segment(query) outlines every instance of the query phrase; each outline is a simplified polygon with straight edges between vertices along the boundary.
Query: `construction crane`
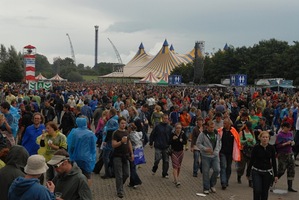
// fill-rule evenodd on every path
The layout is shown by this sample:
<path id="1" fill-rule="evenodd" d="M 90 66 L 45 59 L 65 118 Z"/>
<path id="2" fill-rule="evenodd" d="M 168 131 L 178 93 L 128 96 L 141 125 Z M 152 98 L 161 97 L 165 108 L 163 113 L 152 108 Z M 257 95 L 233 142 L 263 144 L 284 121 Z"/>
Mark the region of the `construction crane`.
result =
<path id="1" fill-rule="evenodd" d="M 107 38 L 111 44 L 114 50 L 118 60 L 118 64 L 114 64 L 113 67 L 113 72 L 121 72 L 123 73 L 124 71 L 123 66 L 124 68 L 124 64 L 123 64 L 119 53 L 112 41 L 108 38 Z"/>
<path id="2" fill-rule="evenodd" d="M 114 50 L 117 57 L 118 61 L 119 64 L 123 64 L 123 62 L 122 61 L 119 53 L 112 41 L 108 38 L 107 38 L 111 44 Z"/>
<path id="3" fill-rule="evenodd" d="M 66 33 L 67 38 L 68 37 L 70 45 L 71 50 L 71 54 L 73 55 L 71 55 L 75 65 L 76 65 L 76 62 L 75 55 L 72 43 L 70 37 L 68 33 Z"/>

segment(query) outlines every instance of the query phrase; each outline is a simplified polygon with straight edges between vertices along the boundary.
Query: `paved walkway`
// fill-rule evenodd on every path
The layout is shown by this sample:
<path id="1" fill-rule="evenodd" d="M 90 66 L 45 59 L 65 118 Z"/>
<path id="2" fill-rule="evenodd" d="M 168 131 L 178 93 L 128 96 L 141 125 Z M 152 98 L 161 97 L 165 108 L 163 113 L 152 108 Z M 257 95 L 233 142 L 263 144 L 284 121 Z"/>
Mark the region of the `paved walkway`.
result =
<path id="1" fill-rule="evenodd" d="M 196 193 L 202 193 L 202 177 L 200 173 L 198 177 L 194 178 L 192 175 L 193 156 L 190 151 L 185 151 L 183 163 L 180 176 L 181 188 L 176 188 L 172 181 L 172 166 L 170 160 L 169 179 L 162 178 L 161 171 L 162 162 L 160 162 L 156 175 L 151 175 L 151 169 L 153 165 L 154 153 L 154 149 L 152 149 L 147 145 L 145 148 L 145 154 L 147 162 L 138 169 L 138 173 L 143 183 L 143 184 L 136 189 L 127 187 L 128 179 L 124 186 L 125 194 L 123 199 L 142 200 L 163 200 L 167 199 L 178 200 L 185 200 L 202 199 L 211 200 L 215 199 L 220 200 L 249 200 L 253 199 L 252 194 L 252 189 L 248 187 L 248 183 L 245 176 L 242 177 L 242 184 L 237 183 L 235 167 L 233 163 L 233 171 L 229 187 L 225 190 L 221 190 L 219 179 L 216 186 L 217 192 L 204 197 L 196 196 Z M 92 191 L 95 200 L 106 199 L 104 200 L 113 199 L 120 199 L 116 196 L 115 179 L 101 179 L 100 177 L 103 173 L 104 169 L 101 170 L 101 175 L 93 174 L 93 182 Z M 289 193 L 281 195 L 270 193 L 269 196 L 269 200 L 290 200 L 298 198 L 299 193 Z M 286 190 L 287 188 L 286 173 L 277 184 L 275 188 Z M 299 167 L 296 167 L 296 177 L 294 183 L 294 189 L 299 190 Z"/>

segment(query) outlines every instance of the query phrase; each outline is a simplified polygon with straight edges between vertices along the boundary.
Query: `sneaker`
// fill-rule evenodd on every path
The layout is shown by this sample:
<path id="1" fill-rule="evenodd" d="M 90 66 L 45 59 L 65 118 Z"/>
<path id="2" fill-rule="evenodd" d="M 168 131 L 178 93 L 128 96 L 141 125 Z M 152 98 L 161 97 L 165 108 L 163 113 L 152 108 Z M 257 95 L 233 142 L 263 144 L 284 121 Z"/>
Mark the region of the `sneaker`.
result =
<path id="1" fill-rule="evenodd" d="M 155 175 L 156 172 L 152 171 L 152 175 Z"/>
<path id="2" fill-rule="evenodd" d="M 193 177 L 197 177 L 198 175 L 197 174 L 193 174 Z"/>
<path id="3" fill-rule="evenodd" d="M 127 186 L 131 188 L 135 187 L 133 186 L 135 185 L 128 184 Z"/>
<path id="4" fill-rule="evenodd" d="M 216 188 L 215 187 L 211 187 L 210 189 L 212 193 L 216 193 Z"/>
<path id="5" fill-rule="evenodd" d="M 178 181 L 175 185 L 177 186 L 175 187 L 180 187 L 181 183 L 179 182 Z"/>
<path id="6" fill-rule="evenodd" d="M 100 177 L 103 179 L 109 179 L 111 177 L 104 175 Z"/>
<path id="7" fill-rule="evenodd" d="M 164 177 L 162 178 L 169 179 L 169 176 L 167 175 L 161 177 Z"/>
<path id="8" fill-rule="evenodd" d="M 222 190 L 224 190 L 228 187 L 226 185 L 222 185 Z"/>
<path id="9" fill-rule="evenodd" d="M 203 193 L 207 195 L 210 193 L 209 190 L 204 190 Z"/>
<path id="10" fill-rule="evenodd" d="M 121 193 L 119 193 L 116 195 L 120 198 L 123 198 L 125 196 Z"/>

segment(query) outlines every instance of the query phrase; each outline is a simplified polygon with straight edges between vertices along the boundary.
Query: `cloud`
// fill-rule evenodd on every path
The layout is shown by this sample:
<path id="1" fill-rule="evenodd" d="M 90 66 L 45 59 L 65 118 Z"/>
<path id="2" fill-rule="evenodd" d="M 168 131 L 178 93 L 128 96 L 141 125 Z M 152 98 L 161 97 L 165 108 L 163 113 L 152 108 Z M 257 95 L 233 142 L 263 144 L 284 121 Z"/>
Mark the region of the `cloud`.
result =
<path id="1" fill-rule="evenodd" d="M 129 21 L 125 22 L 117 22 L 110 25 L 106 31 L 107 32 L 118 32 L 131 33 L 140 31 L 144 31 L 148 29 L 149 29 L 149 27 L 147 23 L 139 21 Z"/>

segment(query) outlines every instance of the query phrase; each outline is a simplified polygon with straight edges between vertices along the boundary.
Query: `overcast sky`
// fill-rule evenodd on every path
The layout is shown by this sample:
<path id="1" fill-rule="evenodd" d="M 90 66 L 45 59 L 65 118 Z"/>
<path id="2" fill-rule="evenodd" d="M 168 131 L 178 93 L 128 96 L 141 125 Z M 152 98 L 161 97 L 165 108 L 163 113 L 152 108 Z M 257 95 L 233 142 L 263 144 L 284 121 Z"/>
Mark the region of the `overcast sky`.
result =
<path id="1" fill-rule="evenodd" d="M 194 46 L 195 41 L 205 41 L 205 51 L 209 53 L 223 48 L 226 43 L 235 47 L 252 46 L 262 40 L 276 39 L 289 42 L 290 45 L 299 40 L 299 0 L 177 0 L 25 0 L 0 0 L 0 45 L 4 43 L 5 47 L 14 46 L 17 51 L 22 51 L 23 47 L 29 44 L 36 46 L 38 53 L 46 56 L 51 64 L 54 57 L 71 57 L 70 45 L 66 33 L 70 36 L 74 49 L 77 64 L 82 63 L 86 66 L 94 66 L 95 42 L 95 25 L 99 25 L 98 62 L 118 62 L 113 49 L 107 38 L 110 38 L 116 47 L 124 63 L 128 62 L 136 53 L 142 41 L 147 53 L 156 54 L 166 38 L 169 44 L 173 44 L 175 51 L 182 54 L 190 51 Z"/>

